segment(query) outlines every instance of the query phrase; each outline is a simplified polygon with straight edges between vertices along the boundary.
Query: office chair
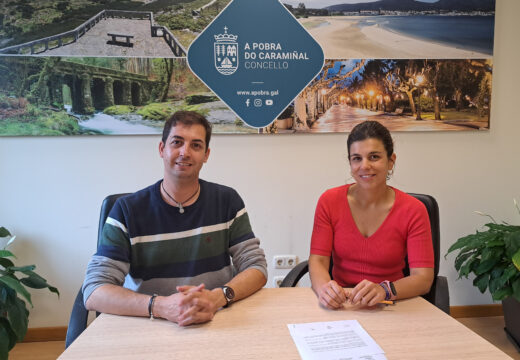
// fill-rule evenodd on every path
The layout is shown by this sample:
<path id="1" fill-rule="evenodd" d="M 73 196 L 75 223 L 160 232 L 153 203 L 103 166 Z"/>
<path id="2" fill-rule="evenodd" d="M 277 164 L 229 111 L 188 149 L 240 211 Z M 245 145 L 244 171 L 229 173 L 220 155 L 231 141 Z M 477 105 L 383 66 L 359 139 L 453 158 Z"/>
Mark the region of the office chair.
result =
<path id="1" fill-rule="evenodd" d="M 430 291 L 422 297 L 446 313 L 450 314 L 449 301 L 449 290 L 446 276 L 438 276 L 440 259 L 440 239 L 439 210 L 438 205 L 435 199 L 431 195 L 408 193 L 422 202 L 425 206 L 429 216 L 431 227 L 434 256 L 434 279 Z M 300 279 L 309 271 L 308 266 L 308 261 L 306 260 L 294 267 L 285 277 L 280 286 L 283 287 L 295 287 Z M 405 262 L 405 267 L 403 270 L 404 276 L 409 276 L 409 269 L 408 260 L 406 257 Z M 332 274 L 332 256 L 331 258 L 329 273 Z"/>
<path id="2" fill-rule="evenodd" d="M 82 287 L 80 288 L 74 302 L 66 334 L 65 349 L 87 328 L 88 310 L 84 307 Z M 129 194 L 127 193 L 123 193 L 121 194 L 115 194 L 107 196 L 102 202 L 98 227 L 98 239 L 97 244 L 99 245 L 103 230 L 103 228 L 109 213 L 117 199 Z M 97 312 L 96 316 L 100 314 Z"/>

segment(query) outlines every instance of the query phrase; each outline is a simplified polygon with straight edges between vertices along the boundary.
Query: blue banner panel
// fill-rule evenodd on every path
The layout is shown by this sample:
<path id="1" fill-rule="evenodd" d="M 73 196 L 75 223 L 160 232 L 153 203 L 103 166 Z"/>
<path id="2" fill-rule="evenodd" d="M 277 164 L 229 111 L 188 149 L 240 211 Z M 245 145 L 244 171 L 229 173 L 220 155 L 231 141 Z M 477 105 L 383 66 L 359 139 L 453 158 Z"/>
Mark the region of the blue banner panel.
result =
<path id="1" fill-rule="evenodd" d="M 191 45 L 188 52 L 188 62 L 191 70 L 249 126 L 257 128 L 268 126 L 290 103 L 322 69 L 324 61 L 324 55 L 320 46 L 278 0 L 233 0 Z"/>

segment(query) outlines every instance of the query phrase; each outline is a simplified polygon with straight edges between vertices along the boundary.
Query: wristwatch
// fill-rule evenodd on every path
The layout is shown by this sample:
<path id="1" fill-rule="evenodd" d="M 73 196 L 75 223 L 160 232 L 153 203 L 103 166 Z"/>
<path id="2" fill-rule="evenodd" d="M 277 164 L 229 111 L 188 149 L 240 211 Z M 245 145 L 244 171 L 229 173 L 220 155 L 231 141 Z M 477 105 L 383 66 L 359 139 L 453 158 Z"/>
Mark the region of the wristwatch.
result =
<path id="1" fill-rule="evenodd" d="M 223 307 L 228 307 L 234 299 L 235 298 L 235 294 L 233 289 L 231 287 L 227 286 L 221 286 L 226 301 L 226 305 Z"/>

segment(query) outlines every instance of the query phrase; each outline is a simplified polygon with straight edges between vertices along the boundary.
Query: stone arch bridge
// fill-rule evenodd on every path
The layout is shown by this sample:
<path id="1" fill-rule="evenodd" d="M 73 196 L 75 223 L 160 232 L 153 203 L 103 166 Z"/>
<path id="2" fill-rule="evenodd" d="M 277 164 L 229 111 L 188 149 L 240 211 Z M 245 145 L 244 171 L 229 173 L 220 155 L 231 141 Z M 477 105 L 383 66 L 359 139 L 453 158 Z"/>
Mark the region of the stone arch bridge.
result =
<path id="1" fill-rule="evenodd" d="M 44 103 L 60 105 L 64 104 L 64 97 L 63 90 L 65 86 L 69 88 L 72 101 L 72 111 L 81 114 L 91 114 L 97 110 L 101 110 L 114 105 L 127 105 L 140 106 L 156 98 L 164 85 L 162 81 L 150 81 L 147 76 L 128 72 L 64 61 L 56 62 L 51 72 L 47 75 L 40 93 L 40 100 Z"/>

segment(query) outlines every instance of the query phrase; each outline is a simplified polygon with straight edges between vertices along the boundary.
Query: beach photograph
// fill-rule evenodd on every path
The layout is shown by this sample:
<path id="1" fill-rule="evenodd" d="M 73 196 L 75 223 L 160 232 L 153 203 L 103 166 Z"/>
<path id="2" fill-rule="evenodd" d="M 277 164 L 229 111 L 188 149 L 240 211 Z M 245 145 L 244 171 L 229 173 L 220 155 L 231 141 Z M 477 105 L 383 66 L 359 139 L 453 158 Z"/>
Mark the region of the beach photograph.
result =
<path id="1" fill-rule="evenodd" d="M 258 130 L 247 126 L 189 70 L 186 59 L 182 58 L 55 57 L 15 56 L 2 56 L 0 60 L 0 136 L 58 136 L 81 135 L 137 135 L 160 134 L 166 119 L 177 110 L 195 111 L 206 117 L 212 124 L 215 133 L 258 133 Z"/>
<path id="2" fill-rule="evenodd" d="M 490 120 L 492 78 L 492 59 L 439 59 L 435 60 L 421 59 L 346 59 L 342 60 L 328 59 L 321 73 L 302 92 L 275 122 L 262 130 L 268 133 L 309 133 L 350 132 L 353 127 L 362 121 L 371 120 L 379 121 L 391 131 L 464 131 L 489 130 Z"/>
<path id="3" fill-rule="evenodd" d="M 382 0 L 307 0 L 295 1 L 283 1 L 286 6 L 322 47 L 326 58 L 371 58 L 414 59 L 433 58 L 440 59 L 491 58 L 493 54 L 495 0 L 408 0 L 404 1 Z"/>
<path id="4" fill-rule="evenodd" d="M 102 0 L 24 0 L 18 1 L 0 0 L 0 54 L 27 56 L 87 56 L 102 57 L 106 56 L 131 57 L 185 57 L 187 49 L 191 43 L 198 35 L 220 12 L 231 0 Z"/>

